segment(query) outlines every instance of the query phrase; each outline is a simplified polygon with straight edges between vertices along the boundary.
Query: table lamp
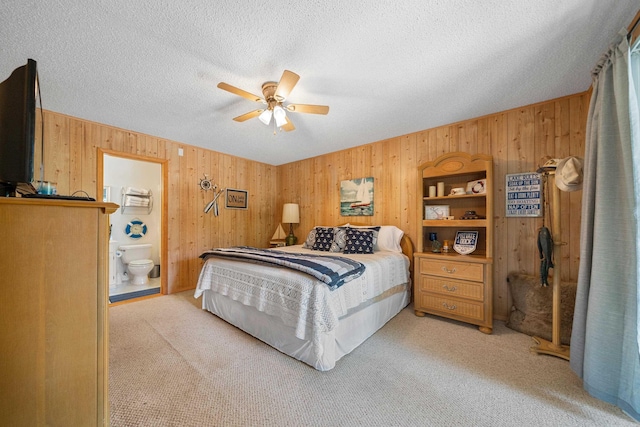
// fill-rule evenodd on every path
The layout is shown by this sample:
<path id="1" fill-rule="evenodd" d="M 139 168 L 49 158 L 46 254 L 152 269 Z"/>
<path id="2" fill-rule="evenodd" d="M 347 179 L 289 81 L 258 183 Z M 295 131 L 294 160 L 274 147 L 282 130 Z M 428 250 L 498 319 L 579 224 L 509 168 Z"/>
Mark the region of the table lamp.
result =
<path id="1" fill-rule="evenodd" d="M 299 208 L 298 204 L 292 203 L 287 203 L 283 205 L 282 223 L 290 223 L 290 230 L 289 234 L 286 238 L 286 245 L 289 246 L 297 244 L 297 237 L 293 233 L 293 224 L 299 224 Z"/>

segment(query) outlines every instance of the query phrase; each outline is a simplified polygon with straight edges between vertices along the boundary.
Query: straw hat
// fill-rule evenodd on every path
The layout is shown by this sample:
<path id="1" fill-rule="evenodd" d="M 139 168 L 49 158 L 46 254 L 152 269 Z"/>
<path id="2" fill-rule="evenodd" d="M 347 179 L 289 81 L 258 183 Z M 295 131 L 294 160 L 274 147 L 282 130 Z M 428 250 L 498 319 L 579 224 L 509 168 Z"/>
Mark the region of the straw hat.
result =
<path id="1" fill-rule="evenodd" d="M 583 160 L 578 157 L 571 156 L 563 159 L 557 163 L 555 177 L 555 184 L 560 190 L 570 192 L 582 189 L 583 179 Z"/>

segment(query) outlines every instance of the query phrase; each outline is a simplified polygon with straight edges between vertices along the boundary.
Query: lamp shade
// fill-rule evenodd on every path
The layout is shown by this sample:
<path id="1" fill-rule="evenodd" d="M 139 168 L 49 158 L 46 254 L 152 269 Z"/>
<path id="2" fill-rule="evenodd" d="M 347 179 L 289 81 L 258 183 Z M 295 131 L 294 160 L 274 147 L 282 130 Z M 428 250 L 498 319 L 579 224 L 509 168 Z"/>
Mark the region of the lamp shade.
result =
<path id="1" fill-rule="evenodd" d="M 290 203 L 286 203 L 283 207 L 282 222 L 291 224 L 295 223 L 296 224 L 300 222 L 299 217 L 299 208 L 298 204 Z"/>
<path id="2" fill-rule="evenodd" d="M 276 126 L 279 127 L 284 126 L 286 123 L 286 113 L 284 109 L 280 106 L 278 105 L 274 107 L 273 116 L 273 117 L 276 122 Z"/>
<path id="3" fill-rule="evenodd" d="M 270 109 L 266 109 L 258 117 L 260 121 L 266 125 L 267 125 L 270 123 L 272 116 L 272 112 Z"/>

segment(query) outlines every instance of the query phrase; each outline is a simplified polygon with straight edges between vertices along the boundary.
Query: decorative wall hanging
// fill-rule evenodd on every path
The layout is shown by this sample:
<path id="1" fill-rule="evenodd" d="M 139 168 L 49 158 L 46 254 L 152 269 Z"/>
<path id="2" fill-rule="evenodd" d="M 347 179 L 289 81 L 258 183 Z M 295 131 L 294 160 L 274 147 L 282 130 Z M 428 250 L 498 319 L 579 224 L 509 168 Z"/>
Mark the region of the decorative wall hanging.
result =
<path id="1" fill-rule="evenodd" d="M 133 239 L 138 239 L 142 237 L 147 233 L 148 229 L 146 224 L 137 218 L 132 220 L 126 225 L 125 230 L 126 235 Z"/>
<path id="2" fill-rule="evenodd" d="M 213 191 L 214 196 L 212 200 L 206 205 L 204 209 L 204 213 L 209 213 L 212 209 L 216 218 L 219 214 L 218 201 L 219 196 L 223 193 L 223 189 L 219 190 L 217 185 L 211 182 L 211 181 L 205 173 L 204 178 L 200 180 L 199 187 L 204 191 Z"/>
<path id="3" fill-rule="evenodd" d="M 506 206 L 505 217 L 542 217 L 542 179 L 540 173 L 531 173 L 506 174 Z"/>
<path id="4" fill-rule="evenodd" d="M 374 177 L 367 177 L 365 178 L 341 181 L 340 194 L 340 212 L 342 216 L 373 216 L 374 210 Z"/>
<path id="5" fill-rule="evenodd" d="M 199 184 L 202 190 L 207 191 L 211 190 L 213 188 L 213 184 L 206 174 L 204 174 L 204 178 L 200 180 L 200 182 Z"/>
<path id="6" fill-rule="evenodd" d="M 225 207 L 229 209 L 248 209 L 248 191 L 244 190 L 240 190 L 227 188 L 226 190 Z"/>

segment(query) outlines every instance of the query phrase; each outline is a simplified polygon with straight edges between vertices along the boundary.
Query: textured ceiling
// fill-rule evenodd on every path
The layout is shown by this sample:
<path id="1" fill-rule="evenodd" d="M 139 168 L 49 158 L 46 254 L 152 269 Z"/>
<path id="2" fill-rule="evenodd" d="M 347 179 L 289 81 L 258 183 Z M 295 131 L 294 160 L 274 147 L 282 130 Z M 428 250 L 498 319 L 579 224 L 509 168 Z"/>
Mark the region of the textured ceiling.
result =
<path id="1" fill-rule="evenodd" d="M 393 1 L 331 0 L 317 1 L 175 0 L 136 1 L 128 0 L 49 0 L 3 0 L 0 5 L 0 81 L 32 57 L 38 64 L 44 109 L 275 165 L 285 163 L 587 90 L 591 82 L 590 72 L 620 29 L 627 26 L 640 8 L 640 0 L 397 0 Z M 261 96 L 262 82 L 279 79 L 285 68 L 302 76 L 287 99 L 291 103 L 330 105 L 328 116 L 288 113 L 297 130 L 276 133 L 255 118 L 240 124 L 232 119 L 261 105 L 216 88 L 217 83 L 224 82 Z"/>

